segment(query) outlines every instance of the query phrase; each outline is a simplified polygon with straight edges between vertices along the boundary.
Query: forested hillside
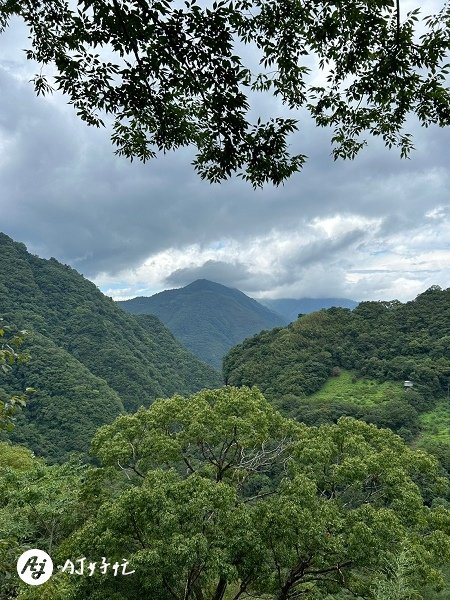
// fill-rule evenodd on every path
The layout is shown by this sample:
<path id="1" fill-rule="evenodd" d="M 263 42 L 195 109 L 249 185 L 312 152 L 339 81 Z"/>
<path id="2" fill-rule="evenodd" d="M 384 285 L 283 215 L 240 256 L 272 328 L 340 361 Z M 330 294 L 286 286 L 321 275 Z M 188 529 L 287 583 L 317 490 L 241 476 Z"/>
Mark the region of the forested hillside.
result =
<path id="1" fill-rule="evenodd" d="M 31 255 L 23 244 L 13 242 L 8 236 L 0 233 L 0 314 L 6 323 L 33 332 L 27 337 L 26 347 L 33 359 L 26 365 L 17 365 L 4 382 L 5 393 L 32 385 L 36 390 L 15 430 L 15 437 L 39 453 L 59 460 L 70 450 L 86 450 L 92 433 L 100 424 L 111 421 L 121 411 L 135 409 L 142 404 L 147 406 L 156 398 L 178 393 L 189 393 L 207 387 L 222 385 L 220 375 L 210 367 L 198 360 L 177 342 L 172 335 L 156 317 L 146 316 L 136 317 L 125 313 L 109 298 L 105 297 L 95 286 L 70 267 L 62 265 L 54 259 L 46 260 Z"/>
<path id="2" fill-rule="evenodd" d="M 227 381 L 232 384 L 256 384 L 269 396 L 273 398 L 291 394 L 302 397 L 317 391 L 332 374 L 333 368 L 356 369 L 359 374 L 373 377 L 379 380 L 413 380 L 421 388 L 434 395 L 447 392 L 450 375 L 450 288 L 444 291 L 437 287 L 432 287 L 412 301 L 404 304 L 397 301 L 387 302 L 362 302 L 354 310 L 334 308 L 305 315 L 288 326 L 259 334 L 232 349 L 224 361 L 224 373 Z"/>
<path id="3" fill-rule="evenodd" d="M 226 382 L 233 385 L 256 385 L 284 412 L 310 425 L 336 421 L 341 415 L 349 415 L 396 431 L 411 443 L 418 443 L 436 454 L 444 465 L 450 468 L 450 421 L 448 417 L 450 380 L 450 289 L 442 290 L 435 285 L 411 302 L 362 302 L 354 310 L 334 308 L 305 315 L 286 327 L 259 334 L 232 349 L 224 360 L 224 374 Z M 403 390 L 404 380 L 413 381 L 413 389 Z"/>
<path id="4" fill-rule="evenodd" d="M 2 396 L 0 400 L 0 431 L 12 425 L 5 411 L 11 395 L 36 387 L 24 414 L 15 421 L 14 437 L 56 463 L 91 441 L 95 465 L 73 459 L 51 466 L 22 447 L 0 441 L 0 599 L 134 600 L 146 597 L 158 600 L 293 600 L 302 596 L 322 600 L 447 600 L 449 592 L 450 540 L 449 480 L 445 462 L 407 444 L 386 427 L 390 427 L 406 439 L 421 433 L 413 427 L 421 409 L 422 431 L 435 425 L 429 411 L 445 416 L 447 408 L 442 405 L 448 356 L 438 332 L 448 301 L 447 293 L 431 289 L 408 308 L 408 318 L 394 319 L 389 316 L 404 305 L 367 303 L 354 311 L 335 308 L 306 316 L 289 326 L 258 335 L 232 351 L 224 362 L 227 378 L 258 376 L 263 387 L 267 369 L 275 384 L 267 389 L 268 401 L 257 388 L 228 386 L 151 401 L 149 368 L 165 372 L 167 383 L 155 376 L 154 388 L 198 386 L 211 371 L 182 349 L 155 316 L 128 316 L 78 274 L 54 261 L 42 261 L 8 239 L 2 239 L 9 262 L 15 257 L 23 277 L 2 279 L 6 318 L 20 327 L 34 327 L 17 351 L 6 344 L 4 330 L 0 342 Z M 45 549 L 57 566 L 47 582 L 32 589 L 16 575 L 17 557 L 30 548 Z M 131 361 L 131 375 L 146 392 L 137 397 L 150 407 L 122 415 L 125 403 L 118 384 L 127 386 L 127 361 Z M 393 381 L 395 337 L 411 350 L 404 356 L 416 389 L 404 393 L 400 381 Z M 411 335 L 421 322 L 421 340 L 430 339 L 432 348 L 420 353 Z M 376 354 L 385 371 L 369 372 Z M 433 370 L 425 370 L 427 353 L 435 357 Z M 105 376 L 93 374 L 96 355 Z M 121 378 L 108 377 L 107 368 L 120 370 Z M 276 406 L 295 417 L 287 419 Z M 184 373 L 191 368 L 192 384 Z M 16 329 L 6 330 L 10 341 Z M 20 363 L 26 350 L 31 358 Z M 118 357 L 108 365 L 107 356 Z"/>
<path id="5" fill-rule="evenodd" d="M 202 360 L 218 369 L 222 368 L 222 358 L 230 348 L 244 339 L 258 332 L 285 324 L 289 321 L 238 290 L 227 287 L 217 283 L 202 279 L 194 282 L 180 289 L 167 290 L 150 297 L 139 297 L 117 303 L 125 310 L 133 314 L 155 314 L 187 348 Z"/>

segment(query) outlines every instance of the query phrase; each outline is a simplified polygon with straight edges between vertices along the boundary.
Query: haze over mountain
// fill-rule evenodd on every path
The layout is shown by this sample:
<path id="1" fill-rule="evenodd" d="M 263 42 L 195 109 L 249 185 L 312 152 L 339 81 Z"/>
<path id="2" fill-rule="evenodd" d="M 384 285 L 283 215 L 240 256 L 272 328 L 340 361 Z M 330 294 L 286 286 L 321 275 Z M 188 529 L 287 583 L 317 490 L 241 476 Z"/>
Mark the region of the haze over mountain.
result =
<path id="1" fill-rule="evenodd" d="M 298 314 L 306 314 L 320 310 L 324 308 L 340 307 L 353 309 L 359 304 L 356 301 L 344 298 L 300 298 L 296 299 L 291 298 L 287 299 L 259 299 L 258 301 L 275 312 L 283 316 L 290 322 L 298 318 Z"/>
<path id="2" fill-rule="evenodd" d="M 134 410 L 141 405 L 149 405 L 155 398 L 169 396 L 175 393 L 188 394 L 206 387 L 216 387 L 222 384 L 221 376 L 209 366 L 201 362 L 184 348 L 155 316 L 143 315 L 137 317 L 126 313 L 75 270 L 52 259 L 46 260 L 30 254 L 25 246 L 0 233 L 0 315 L 6 324 L 31 331 L 25 347 L 31 356 L 29 364 L 18 364 L 2 383 L 0 396 L 23 391 L 28 385 L 38 390 L 17 422 L 14 434 L 15 439 L 26 444 L 36 452 L 55 460 L 62 460 L 70 451 L 85 451 L 96 428 L 124 411 Z"/>
<path id="3" fill-rule="evenodd" d="M 258 332 L 287 324 L 287 320 L 240 291 L 205 279 L 199 279 L 182 288 L 163 291 L 150 297 L 139 297 L 129 300 L 117 302 L 123 309 L 132 314 L 152 314 L 157 316 L 187 348 L 204 361 L 221 370 L 222 358 L 229 349 L 246 338 Z"/>

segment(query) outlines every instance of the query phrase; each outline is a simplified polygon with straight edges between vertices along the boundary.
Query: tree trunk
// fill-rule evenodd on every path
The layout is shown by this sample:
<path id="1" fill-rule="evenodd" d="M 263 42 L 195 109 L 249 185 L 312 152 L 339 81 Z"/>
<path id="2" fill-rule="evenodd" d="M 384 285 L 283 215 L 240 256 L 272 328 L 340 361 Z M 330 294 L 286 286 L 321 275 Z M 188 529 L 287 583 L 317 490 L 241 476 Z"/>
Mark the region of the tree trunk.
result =
<path id="1" fill-rule="evenodd" d="M 287 579 L 287 580 L 281 588 L 278 593 L 276 600 L 287 600 L 289 593 L 290 590 L 294 582 L 292 576 Z"/>
<path id="2" fill-rule="evenodd" d="M 227 580 L 222 576 L 221 576 L 218 583 L 215 593 L 213 597 L 213 600 L 222 600 L 226 590 L 227 586 Z"/>
<path id="3" fill-rule="evenodd" d="M 202 589 L 200 585 L 196 585 L 193 590 L 196 600 L 204 600 L 203 590 Z"/>

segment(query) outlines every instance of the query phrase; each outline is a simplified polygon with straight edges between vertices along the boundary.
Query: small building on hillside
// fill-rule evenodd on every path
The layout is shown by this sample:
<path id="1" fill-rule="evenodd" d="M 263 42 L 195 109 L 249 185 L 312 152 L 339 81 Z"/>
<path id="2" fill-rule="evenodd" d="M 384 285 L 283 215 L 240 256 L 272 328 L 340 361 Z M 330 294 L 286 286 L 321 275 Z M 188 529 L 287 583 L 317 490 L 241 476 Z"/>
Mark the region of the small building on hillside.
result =
<path id="1" fill-rule="evenodd" d="M 404 382 L 404 387 L 405 391 L 409 389 L 413 388 L 414 385 L 412 381 L 407 380 L 405 381 Z"/>

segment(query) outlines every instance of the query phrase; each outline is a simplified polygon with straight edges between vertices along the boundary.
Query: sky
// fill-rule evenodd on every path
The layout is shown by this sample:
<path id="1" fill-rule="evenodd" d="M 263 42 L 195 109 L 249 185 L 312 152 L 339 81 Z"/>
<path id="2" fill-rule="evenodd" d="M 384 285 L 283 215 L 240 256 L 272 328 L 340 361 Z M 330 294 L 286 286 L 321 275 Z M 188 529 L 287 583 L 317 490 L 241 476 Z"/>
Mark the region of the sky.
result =
<path id="1" fill-rule="evenodd" d="M 318 129 L 306 119 L 292 139 L 292 150 L 309 156 L 305 168 L 280 188 L 269 186 L 257 191 L 239 179 L 212 185 L 199 179 L 190 164 L 194 153 L 186 148 L 143 164 L 115 156 L 107 130 L 91 128 L 80 121 L 63 96 L 36 97 L 30 80 L 37 68 L 26 61 L 22 49 L 28 46 L 26 28 L 15 20 L 0 39 L 0 229 L 17 241 L 24 242 L 32 253 L 71 265 L 115 299 L 149 295 L 165 289 L 183 286 L 200 277 L 238 288 L 254 297 L 290 298 L 311 297 L 344 297 L 360 300 L 410 300 L 430 286 L 450 287 L 450 171 L 449 154 L 450 130 L 435 128 L 422 129 L 410 122 L 416 148 L 409 160 L 400 160 L 398 151 L 388 151 L 378 140 L 369 140 L 369 146 L 353 161 L 332 161 L 329 131 Z M 261 111 L 280 111 L 276 101 L 266 97 L 260 100 Z"/>

